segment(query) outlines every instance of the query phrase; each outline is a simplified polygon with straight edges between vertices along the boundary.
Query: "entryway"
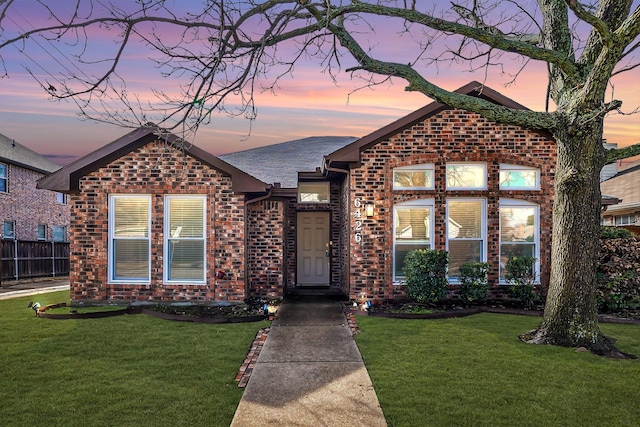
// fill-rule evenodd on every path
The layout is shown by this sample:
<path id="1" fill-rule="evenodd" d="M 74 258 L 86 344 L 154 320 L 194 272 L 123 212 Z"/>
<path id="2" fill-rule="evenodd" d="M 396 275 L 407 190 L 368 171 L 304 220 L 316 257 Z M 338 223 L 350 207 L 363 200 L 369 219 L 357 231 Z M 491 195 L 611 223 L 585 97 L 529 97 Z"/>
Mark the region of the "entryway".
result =
<path id="1" fill-rule="evenodd" d="M 296 282 L 298 287 L 307 287 L 330 286 L 330 256 L 331 252 L 330 231 L 330 212 L 324 212 L 304 211 L 297 214 L 297 253 L 296 257 L 297 267 L 297 271 Z"/>

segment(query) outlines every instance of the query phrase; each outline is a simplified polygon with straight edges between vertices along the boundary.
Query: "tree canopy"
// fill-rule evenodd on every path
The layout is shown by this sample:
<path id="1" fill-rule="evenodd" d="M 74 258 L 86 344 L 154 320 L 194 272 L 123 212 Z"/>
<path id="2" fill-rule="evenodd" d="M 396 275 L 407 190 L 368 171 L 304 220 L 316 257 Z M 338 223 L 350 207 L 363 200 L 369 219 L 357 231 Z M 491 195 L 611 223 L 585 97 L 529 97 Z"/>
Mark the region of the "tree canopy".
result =
<path id="1" fill-rule="evenodd" d="M 636 69 L 640 61 L 637 53 L 640 13 L 632 1 L 603 1 L 598 4 L 582 4 L 574 1 L 546 0 L 536 4 L 511 1 L 472 1 L 436 2 L 427 6 L 414 1 L 313 1 L 309 0 L 233 1 L 227 0 L 179 3 L 157 0 L 139 0 L 131 2 L 107 2 L 92 0 L 65 2 L 38 0 L 30 2 L 5 1 L 0 6 L 0 59 L 10 47 L 29 55 L 40 46 L 71 59 L 73 66 L 59 60 L 52 68 L 42 69 L 25 61 L 27 69 L 53 99 L 73 99 L 84 115 L 98 120 L 136 126 L 151 120 L 171 129 L 187 124 L 194 128 L 220 112 L 252 118 L 256 117 L 255 91 L 276 90 L 284 77 L 294 74 L 302 62 L 310 58 L 332 78 L 347 72 L 364 88 L 404 80 L 407 90 L 420 92 L 437 101 L 482 113 L 494 121 L 551 130 L 571 119 L 552 106 L 595 101 L 591 115 L 598 116 L 613 110 L 623 111 L 613 89 L 606 93 L 612 76 Z M 548 64 L 550 112 L 531 112 L 497 108 L 479 99 L 462 96 L 438 86 L 438 71 L 443 72 L 448 66 L 464 64 L 470 72 L 505 75 L 505 82 L 515 81 L 527 68 L 542 63 Z M 148 73 L 159 73 L 166 78 L 166 87 L 153 87 L 154 99 L 138 93 L 147 89 L 133 83 L 141 70 L 128 70 L 127 63 L 142 44 L 149 58 Z M 630 113 L 639 106 L 631 106 L 625 112 Z"/>

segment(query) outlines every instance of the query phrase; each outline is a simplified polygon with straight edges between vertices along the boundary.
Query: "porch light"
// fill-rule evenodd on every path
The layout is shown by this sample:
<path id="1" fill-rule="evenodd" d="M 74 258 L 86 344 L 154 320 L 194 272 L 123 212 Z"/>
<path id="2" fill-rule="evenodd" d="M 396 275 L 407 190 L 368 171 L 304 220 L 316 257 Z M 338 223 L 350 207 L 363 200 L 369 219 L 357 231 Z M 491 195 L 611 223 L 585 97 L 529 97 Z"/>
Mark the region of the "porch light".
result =
<path id="1" fill-rule="evenodd" d="M 366 204 L 365 207 L 365 214 L 367 218 L 370 218 L 374 216 L 374 205 L 372 204 Z"/>

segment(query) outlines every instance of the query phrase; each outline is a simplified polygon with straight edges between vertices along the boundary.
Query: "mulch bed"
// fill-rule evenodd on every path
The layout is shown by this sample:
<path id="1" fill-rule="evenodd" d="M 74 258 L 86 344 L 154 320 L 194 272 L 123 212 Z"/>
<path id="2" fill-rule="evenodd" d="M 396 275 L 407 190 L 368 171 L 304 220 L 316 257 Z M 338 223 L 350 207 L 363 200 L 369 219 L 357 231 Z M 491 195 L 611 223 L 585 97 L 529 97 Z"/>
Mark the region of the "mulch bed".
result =
<path id="1" fill-rule="evenodd" d="M 188 308 L 164 309 L 160 310 L 140 307 L 134 307 L 130 306 L 123 309 L 79 313 L 75 312 L 63 313 L 47 313 L 47 311 L 55 308 L 68 307 L 67 303 L 62 303 L 52 304 L 41 307 L 34 311 L 37 317 L 60 320 L 69 319 L 79 319 L 102 318 L 130 314 L 145 314 L 166 320 L 188 322 L 216 324 L 254 322 L 264 320 L 267 316 L 254 312 L 249 312 L 243 313 L 231 312 L 227 306 L 220 307 L 213 306 L 209 307 L 198 307 L 198 313 L 194 312 L 190 312 Z"/>

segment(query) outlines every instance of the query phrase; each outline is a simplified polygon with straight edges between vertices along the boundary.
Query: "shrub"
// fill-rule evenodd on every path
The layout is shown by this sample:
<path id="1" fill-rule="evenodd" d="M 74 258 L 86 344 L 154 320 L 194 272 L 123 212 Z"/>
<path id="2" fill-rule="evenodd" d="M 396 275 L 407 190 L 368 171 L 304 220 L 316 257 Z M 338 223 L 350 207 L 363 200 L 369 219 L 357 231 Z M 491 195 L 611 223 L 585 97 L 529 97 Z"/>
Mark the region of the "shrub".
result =
<path id="1" fill-rule="evenodd" d="M 532 257 L 510 257 L 507 262 L 505 267 L 506 271 L 505 278 L 510 285 L 509 292 L 511 296 L 518 299 L 526 306 L 529 306 L 539 298 L 534 292 L 535 277 L 534 268 L 536 259 Z"/>
<path id="2" fill-rule="evenodd" d="M 626 229 L 620 227 L 610 226 L 601 226 L 601 238 L 605 239 L 609 239 L 628 238 L 633 237 L 633 233 Z"/>
<path id="3" fill-rule="evenodd" d="M 445 296 L 446 288 L 448 283 L 446 278 L 448 263 L 448 255 L 447 251 L 439 250 L 418 249 L 408 253 L 404 262 L 404 273 L 406 280 L 407 296 L 413 300 L 421 303 L 426 302 L 435 302 L 439 299 Z"/>
<path id="4" fill-rule="evenodd" d="M 611 277 L 607 277 L 601 274 L 598 275 L 599 281 L 597 292 L 598 312 L 607 313 L 624 314 L 629 315 L 640 310 L 640 297 L 638 294 L 637 286 L 639 279 L 637 273 L 633 271 L 627 271 L 623 273 L 617 273 Z M 629 283 L 635 283 L 636 285 L 629 286 Z"/>
<path id="5" fill-rule="evenodd" d="M 622 239 L 600 239 L 597 298 L 599 312 L 613 314 L 624 317 L 640 318 L 640 240 L 634 237 Z"/>
<path id="6" fill-rule="evenodd" d="M 469 262 L 467 263 L 463 263 L 460 268 L 460 279 L 461 283 L 459 291 L 461 297 L 466 303 L 471 304 L 485 301 L 487 299 L 489 287 L 488 280 L 489 264 L 484 262 Z"/>

